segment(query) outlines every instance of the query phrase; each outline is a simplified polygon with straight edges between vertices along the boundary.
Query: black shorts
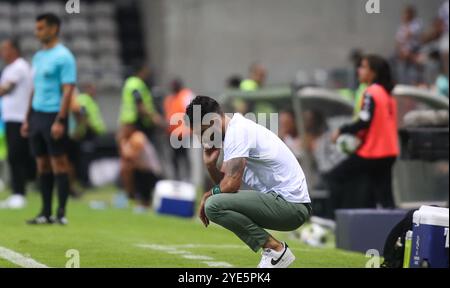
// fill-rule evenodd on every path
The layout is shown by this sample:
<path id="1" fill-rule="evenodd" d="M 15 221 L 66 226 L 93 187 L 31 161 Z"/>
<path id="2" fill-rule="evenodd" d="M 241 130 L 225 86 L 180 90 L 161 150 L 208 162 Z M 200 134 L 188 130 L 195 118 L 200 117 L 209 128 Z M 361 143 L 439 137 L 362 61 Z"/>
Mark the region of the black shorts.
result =
<path id="1" fill-rule="evenodd" d="M 61 156 L 67 153 L 66 148 L 68 140 L 67 128 L 68 130 L 67 123 L 65 126 L 65 132 L 63 137 L 59 140 L 55 140 L 51 135 L 51 128 L 54 123 L 58 113 L 46 113 L 42 112 L 32 111 L 29 120 L 29 140 L 32 154 L 36 157 L 47 156 Z"/>

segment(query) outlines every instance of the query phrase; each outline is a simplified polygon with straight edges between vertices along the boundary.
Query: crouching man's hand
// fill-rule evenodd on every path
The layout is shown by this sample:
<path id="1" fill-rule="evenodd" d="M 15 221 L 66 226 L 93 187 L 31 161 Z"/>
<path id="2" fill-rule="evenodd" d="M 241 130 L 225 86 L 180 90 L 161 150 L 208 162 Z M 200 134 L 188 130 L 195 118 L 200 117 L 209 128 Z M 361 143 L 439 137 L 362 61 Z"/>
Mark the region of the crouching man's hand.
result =
<path id="1" fill-rule="evenodd" d="M 206 215 L 205 210 L 205 203 L 208 198 L 212 195 L 211 191 L 207 191 L 203 196 L 200 203 L 199 212 L 199 217 L 200 219 L 203 223 L 205 227 L 208 227 L 209 223 L 209 220 Z"/>
<path id="2" fill-rule="evenodd" d="M 220 149 L 214 148 L 210 148 L 208 149 L 203 149 L 203 158 L 204 164 L 208 167 L 215 167 L 215 166 L 217 163 L 220 153 Z"/>

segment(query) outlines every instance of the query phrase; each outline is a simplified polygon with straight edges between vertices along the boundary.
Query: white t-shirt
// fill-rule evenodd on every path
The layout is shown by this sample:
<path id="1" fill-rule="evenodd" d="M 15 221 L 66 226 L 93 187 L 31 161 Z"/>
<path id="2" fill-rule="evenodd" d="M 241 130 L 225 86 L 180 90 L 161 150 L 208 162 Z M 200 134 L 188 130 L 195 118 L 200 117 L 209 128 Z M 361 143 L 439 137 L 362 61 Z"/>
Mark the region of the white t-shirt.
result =
<path id="1" fill-rule="evenodd" d="M 5 85 L 8 83 L 14 83 L 15 85 L 14 89 L 9 93 L 2 97 L 2 119 L 6 122 L 23 122 L 25 118 L 29 104 L 32 88 L 32 74 L 30 65 L 22 58 L 18 58 L 12 63 L 5 67 L 0 79 L 0 85 Z"/>
<path id="2" fill-rule="evenodd" d="M 311 201 L 308 193 L 308 189 L 304 173 L 295 156 L 279 137 L 266 128 L 244 117 L 236 112 L 230 121 L 225 135 L 223 151 L 224 151 L 224 162 L 234 158 L 246 158 L 247 162 L 242 181 L 247 186 L 251 189 L 259 192 L 266 193 L 273 191 L 280 195 L 287 201 L 297 203 L 310 203 Z"/>

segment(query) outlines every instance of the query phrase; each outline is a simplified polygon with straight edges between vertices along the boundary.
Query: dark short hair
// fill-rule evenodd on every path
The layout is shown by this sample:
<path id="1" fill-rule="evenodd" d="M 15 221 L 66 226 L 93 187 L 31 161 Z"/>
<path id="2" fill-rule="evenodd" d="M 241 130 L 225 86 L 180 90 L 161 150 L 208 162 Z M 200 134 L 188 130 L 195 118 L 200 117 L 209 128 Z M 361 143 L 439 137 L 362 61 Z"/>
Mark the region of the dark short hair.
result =
<path id="1" fill-rule="evenodd" d="M 21 54 L 21 50 L 19 40 L 16 38 L 9 38 L 4 41 L 8 42 L 19 54 Z"/>
<path id="2" fill-rule="evenodd" d="M 407 13 L 411 13 L 412 17 L 414 17 L 414 19 L 417 15 L 417 10 L 415 6 L 413 5 L 407 5 L 404 7 L 404 11 L 409 12 Z"/>
<path id="3" fill-rule="evenodd" d="M 44 20 L 48 26 L 57 26 L 58 30 L 58 34 L 59 33 L 61 25 L 61 19 L 56 15 L 52 13 L 45 13 L 38 15 L 36 18 L 36 22 Z"/>
<path id="4" fill-rule="evenodd" d="M 172 92 L 177 93 L 183 89 L 184 85 L 184 83 L 182 79 L 177 77 L 172 80 L 170 84 L 170 89 L 171 87 Z"/>
<path id="5" fill-rule="evenodd" d="M 144 59 L 134 59 L 130 61 L 129 69 L 130 75 L 135 75 L 139 73 L 145 68 L 149 68 L 148 62 Z"/>
<path id="6" fill-rule="evenodd" d="M 227 87 L 231 89 L 239 89 L 242 81 L 242 77 L 239 75 L 233 75 L 229 77 L 227 81 Z"/>
<path id="7" fill-rule="evenodd" d="M 280 114 L 283 113 L 285 113 L 289 115 L 294 118 L 295 118 L 295 111 L 291 108 L 285 108 L 281 110 Z"/>
<path id="8" fill-rule="evenodd" d="M 223 112 L 218 102 L 212 98 L 207 96 L 196 96 L 187 107 L 186 110 L 186 117 L 188 117 L 187 121 L 188 120 L 191 128 L 193 127 L 194 111 L 194 106 L 199 105 L 201 109 L 201 118 L 202 120 L 204 116 L 209 113 L 216 113 L 221 115 L 224 113 Z"/>
<path id="9" fill-rule="evenodd" d="M 395 85 L 393 80 L 391 68 L 388 62 L 382 57 L 378 55 L 372 55 L 367 55 L 362 58 L 367 60 L 370 68 L 375 74 L 375 78 L 373 82 L 382 86 L 389 93 L 391 93 Z"/>

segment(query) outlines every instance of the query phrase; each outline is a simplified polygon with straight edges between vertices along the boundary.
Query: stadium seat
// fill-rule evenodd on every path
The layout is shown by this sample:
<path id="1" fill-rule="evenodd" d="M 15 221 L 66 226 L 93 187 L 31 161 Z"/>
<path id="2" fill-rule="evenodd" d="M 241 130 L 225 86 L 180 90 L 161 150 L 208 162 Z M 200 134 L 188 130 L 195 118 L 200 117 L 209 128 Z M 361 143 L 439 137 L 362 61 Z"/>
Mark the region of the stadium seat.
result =
<path id="1" fill-rule="evenodd" d="M 105 37 L 101 37 L 97 39 L 96 44 L 97 49 L 100 51 L 108 53 L 117 54 L 120 52 L 120 45 L 115 37 L 107 36 Z"/>
<path id="2" fill-rule="evenodd" d="M 15 15 L 16 10 L 14 8 L 10 3 L 6 2 L 0 2 L 0 19 L 5 19 L 14 17 Z"/>
<path id="3" fill-rule="evenodd" d="M 97 17 L 93 22 L 92 25 L 94 28 L 95 33 L 98 35 L 116 35 L 117 33 L 117 29 L 116 24 L 113 20 L 112 18 Z"/>
<path id="4" fill-rule="evenodd" d="M 60 2 L 53 1 L 49 2 L 45 1 L 40 8 L 40 12 L 47 13 L 53 13 L 61 17 L 63 17 L 66 15 L 65 10 L 64 4 L 63 4 Z"/>
<path id="5" fill-rule="evenodd" d="M 92 56 L 84 55 L 82 56 L 77 57 L 77 64 L 80 74 L 81 72 L 85 73 L 89 73 L 93 74 L 95 72 L 96 64 Z"/>
<path id="6" fill-rule="evenodd" d="M 83 36 L 84 36 L 88 35 L 90 30 L 89 27 L 88 21 L 84 18 L 74 18 L 67 22 L 67 32 L 74 37 Z"/>
<path id="7" fill-rule="evenodd" d="M 31 36 L 26 36 L 28 37 L 23 37 L 20 41 L 21 48 L 24 54 L 34 54 L 41 46 L 39 42 L 35 38 Z"/>
<path id="8" fill-rule="evenodd" d="M 9 19 L 2 18 L 1 20 L 0 18 L 0 39 L 10 37 L 13 33 L 13 26 L 11 21 L 9 21 Z"/>
<path id="9" fill-rule="evenodd" d="M 35 22 L 34 18 L 24 17 L 23 18 L 22 15 L 17 24 L 17 30 L 19 34 L 19 35 L 24 36 L 33 35 L 34 33 L 35 26 Z"/>
<path id="10" fill-rule="evenodd" d="M 104 70 L 108 71 L 119 72 L 120 74 L 121 70 L 121 65 L 120 60 L 118 57 L 114 56 L 107 56 L 100 57 L 98 62 L 100 67 Z"/>
<path id="11" fill-rule="evenodd" d="M 120 88 L 123 83 L 123 77 L 118 73 L 117 73 L 106 71 L 107 72 L 103 73 L 100 79 L 99 84 L 100 88 L 107 90 L 112 89 L 120 89 Z"/>
<path id="12" fill-rule="evenodd" d="M 92 42 L 89 38 L 80 36 L 75 38 L 70 42 L 70 46 L 73 50 L 73 54 L 74 53 L 77 55 L 86 54 L 91 54 L 94 48 Z"/>
<path id="13" fill-rule="evenodd" d="M 24 20 L 26 19 L 30 19 L 30 18 L 34 20 L 34 17 L 39 13 L 40 13 L 38 5 L 34 2 L 21 2 L 17 4 L 17 13 L 18 17 Z"/>
<path id="14" fill-rule="evenodd" d="M 77 82 L 81 85 L 89 83 L 97 83 L 97 76 L 93 73 L 88 72 L 80 69 L 78 72 L 78 77 Z"/>
<path id="15" fill-rule="evenodd" d="M 115 7 L 113 3 L 103 2 L 99 2 L 92 4 L 91 9 L 92 9 L 92 13 L 98 16 L 103 17 L 113 17 L 115 12 Z"/>

